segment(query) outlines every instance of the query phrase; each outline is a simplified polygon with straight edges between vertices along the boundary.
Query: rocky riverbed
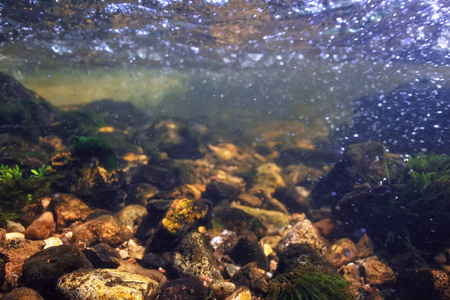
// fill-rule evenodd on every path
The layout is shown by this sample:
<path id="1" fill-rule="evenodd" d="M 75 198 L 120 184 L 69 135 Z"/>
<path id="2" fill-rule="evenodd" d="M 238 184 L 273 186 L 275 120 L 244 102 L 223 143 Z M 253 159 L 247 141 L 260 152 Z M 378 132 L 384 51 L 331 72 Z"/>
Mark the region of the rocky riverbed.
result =
<path id="1" fill-rule="evenodd" d="M 227 120 L 198 119 L 184 120 L 167 117 L 151 118 L 130 103 L 106 100 L 94 102 L 83 106 L 57 108 L 7 75 L 0 73 L 0 222 L 0 282 L 3 299 L 341 299 L 450 299 L 449 195 L 450 161 L 446 155 L 429 155 L 403 156 L 388 152 L 380 143 L 370 142 L 348 145 L 342 155 L 328 138 L 329 133 L 320 120 L 311 120 L 308 125 L 292 120 L 241 120 L 247 127 L 241 130 L 229 129 Z"/>

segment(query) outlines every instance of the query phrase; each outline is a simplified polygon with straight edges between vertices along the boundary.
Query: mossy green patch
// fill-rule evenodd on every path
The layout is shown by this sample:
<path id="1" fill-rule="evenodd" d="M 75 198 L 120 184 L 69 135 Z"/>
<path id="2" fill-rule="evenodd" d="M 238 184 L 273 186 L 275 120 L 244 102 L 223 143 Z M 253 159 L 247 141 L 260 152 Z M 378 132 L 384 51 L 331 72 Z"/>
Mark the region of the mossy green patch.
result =
<path id="1" fill-rule="evenodd" d="M 93 158 L 97 159 L 100 165 L 110 172 L 117 168 L 117 156 L 115 152 L 109 144 L 103 140 L 99 138 L 95 137 L 84 137 L 72 136 L 70 140 L 74 142 L 72 149 L 72 156 L 76 158 L 86 159 Z"/>
<path id="2" fill-rule="evenodd" d="M 269 284 L 266 300 L 274 299 L 283 300 L 349 300 L 354 298 L 351 294 L 348 283 L 343 278 L 336 274 L 323 272 L 318 267 L 309 266 L 294 269 L 290 272 L 278 275 Z"/>

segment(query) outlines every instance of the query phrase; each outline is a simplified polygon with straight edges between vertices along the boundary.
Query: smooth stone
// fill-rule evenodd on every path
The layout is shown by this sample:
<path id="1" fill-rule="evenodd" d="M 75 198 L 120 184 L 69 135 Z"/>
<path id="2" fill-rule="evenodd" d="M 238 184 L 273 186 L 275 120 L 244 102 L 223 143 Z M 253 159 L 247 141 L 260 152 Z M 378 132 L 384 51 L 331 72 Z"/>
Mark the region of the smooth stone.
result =
<path id="1" fill-rule="evenodd" d="M 251 292 L 249 288 L 245 287 L 242 287 L 236 291 L 230 296 L 227 298 L 225 299 L 228 300 L 251 300 L 252 298 Z"/>
<path id="2" fill-rule="evenodd" d="M 56 226 L 52 212 L 47 211 L 42 214 L 29 225 L 26 230 L 25 233 L 26 238 L 31 239 L 39 240 L 48 238 L 51 234 L 55 232 Z"/>
<path id="3" fill-rule="evenodd" d="M 347 238 L 342 238 L 337 241 L 329 248 L 326 256 L 329 262 L 336 268 L 348 263 L 352 261 L 356 258 L 358 253 L 357 248 L 354 242 Z"/>
<path id="4" fill-rule="evenodd" d="M 131 229 L 132 229 L 136 226 L 138 226 L 147 212 L 146 208 L 144 206 L 136 204 L 131 204 L 133 205 L 127 205 L 116 214 L 116 218 L 119 220 Z"/>
<path id="5" fill-rule="evenodd" d="M 41 294 L 45 298 L 52 298 L 57 297 L 55 289 L 58 279 L 62 275 L 77 269 L 91 269 L 92 265 L 80 249 L 73 245 L 60 245 L 62 246 L 51 247 L 36 253 L 27 259 L 24 263 L 22 273 L 22 279 L 23 285 L 32 288 Z"/>
<path id="6" fill-rule="evenodd" d="M 249 264 L 247 263 L 255 262 L 259 268 L 268 271 L 268 261 L 263 249 L 258 242 L 257 236 L 250 232 L 240 238 L 231 250 L 225 253 L 237 264 L 243 266 Z"/>
<path id="7" fill-rule="evenodd" d="M 63 241 L 60 238 L 56 237 L 50 237 L 44 240 L 45 244 L 44 250 L 50 247 L 58 246 L 63 245 Z"/>
<path id="8" fill-rule="evenodd" d="M 7 233 L 14 232 L 26 233 L 25 232 L 25 227 L 21 224 L 20 223 L 9 220 L 6 221 L 5 229 Z"/>
<path id="9" fill-rule="evenodd" d="M 204 198 L 209 199 L 216 205 L 222 200 L 227 199 L 233 199 L 237 197 L 241 192 L 240 188 L 233 184 L 216 180 L 209 183 L 206 187 L 206 190 L 203 196 Z"/>
<path id="10" fill-rule="evenodd" d="M 5 238 L 7 240 L 24 240 L 25 238 L 25 234 L 20 232 L 8 232 L 10 233 L 6 233 Z"/>
<path id="11" fill-rule="evenodd" d="M 232 204 L 231 207 L 239 209 L 252 216 L 264 225 L 267 229 L 269 234 L 274 234 L 278 233 L 286 228 L 289 224 L 289 219 L 287 215 L 283 213 L 277 211 L 273 211 L 261 209 L 258 209 L 240 205 Z"/>
<path id="12" fill-rule="evenodd" d="M 223 281 L 224 282 L 213 283 L 212 287 L 213 295 L 216 299 L 224 299 L 232 294 L 236 288 L 235 284 L 231 282 L 227 282 Z"/>
<path id="13" fill-rule="evenodd" d="M 144 276 L 123 271 L 119 271 L 114 269 L 96 269 L 92 270 L 79 270 L 63 275 L 58 281 L 57 288 L 67 299 L 72 300 L 88 299 L 93 300 L 108 300 L 123 299 L 138 300 L 151 299 L 158 290 L 159 283 L 149 278 Z"/>
<path id="14" fill-rule="evenodd" d="M 23 287 L 19 287 L 21 288 L 17 288 L 6 294 L 0 299 L 5 300 L 44 300 L 44 298 L 38 293 L 32 289 L 31 288 Z"/>

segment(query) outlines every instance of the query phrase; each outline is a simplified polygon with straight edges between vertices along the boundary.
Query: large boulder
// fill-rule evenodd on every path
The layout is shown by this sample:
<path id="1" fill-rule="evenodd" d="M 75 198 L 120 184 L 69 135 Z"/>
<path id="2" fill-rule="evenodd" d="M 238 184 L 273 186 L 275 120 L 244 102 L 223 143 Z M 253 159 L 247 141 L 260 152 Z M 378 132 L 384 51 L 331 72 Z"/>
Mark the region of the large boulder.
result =
<path id="1" fill-rule="evenodd" d="M 0 72 L 0 130 L 7 130 L 11 132 L 18 131 L 24 134 L 35 134 L 39 135 L 42 131 L 48 129 L 48 127 L 54 120 L 55 113 L 56 111 L 49 102 L 30 90 L 26 88 L 18 81 L 11 76 L 4 73 Z"/>

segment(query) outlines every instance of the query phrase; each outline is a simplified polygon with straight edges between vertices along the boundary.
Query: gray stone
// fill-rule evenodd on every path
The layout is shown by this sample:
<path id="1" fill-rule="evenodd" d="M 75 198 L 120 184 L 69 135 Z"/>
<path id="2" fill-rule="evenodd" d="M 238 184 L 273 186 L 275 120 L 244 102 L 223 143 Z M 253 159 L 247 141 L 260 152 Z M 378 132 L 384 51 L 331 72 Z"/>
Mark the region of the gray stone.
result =
<path id="1" fill-rule="evenodd" d="M 184 237 L 173 256 L 172 263 L 173 268 L 177 270 L 180 275 L 185 276 L 205 276 L 211 279 L 212 281 L 217 282 L 223 281 L 223 278 L 213 255 L 212 249 L 201 234 L 196 232 L 191 232 Z"/>

